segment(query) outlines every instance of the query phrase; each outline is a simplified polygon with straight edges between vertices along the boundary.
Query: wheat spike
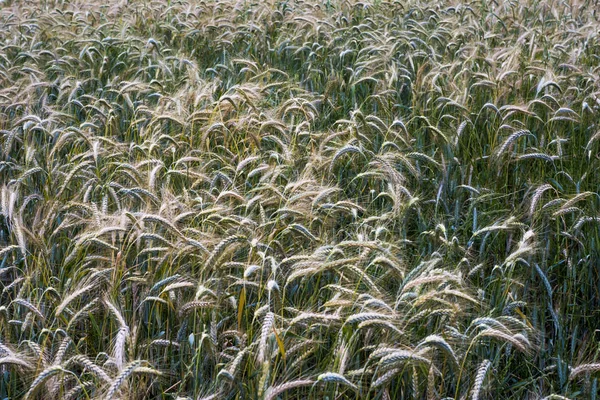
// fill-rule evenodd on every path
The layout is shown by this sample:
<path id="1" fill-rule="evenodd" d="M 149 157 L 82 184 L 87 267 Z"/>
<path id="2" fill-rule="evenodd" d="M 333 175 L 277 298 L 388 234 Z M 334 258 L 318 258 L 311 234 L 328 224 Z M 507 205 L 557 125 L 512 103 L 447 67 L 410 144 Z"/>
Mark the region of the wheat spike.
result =
<path id="1" fill-rule="evenodd" d="M 491 362 L 486 359 L 480 365 L 477 371 L 474 382 L 472 391 L 471 400 L 478 400 L 483 386 L 484 381 L 490 366 L 491 366 Z"/>
<path id="2" fill-rule="evenodd" d="M 282 393 L 291 389 L 299 387 L 308 386 L 312 385 L 315 382 L 311 380 L 297 380 L 281 384 L 277 386 L 270 387 L 265 393 L 264 398 L 266 400 L 272 400 Z"/>

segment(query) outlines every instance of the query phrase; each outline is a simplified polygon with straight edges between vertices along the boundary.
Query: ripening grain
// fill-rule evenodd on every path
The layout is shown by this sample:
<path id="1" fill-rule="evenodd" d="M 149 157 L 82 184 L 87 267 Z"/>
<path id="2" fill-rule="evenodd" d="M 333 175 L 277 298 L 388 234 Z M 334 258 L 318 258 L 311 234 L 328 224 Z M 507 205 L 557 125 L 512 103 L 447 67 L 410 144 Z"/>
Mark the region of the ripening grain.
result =
<path id="1" fill-rule="evenodd" d="M 456 399 L 597 399 L 600 368 L 598 349 L 600 206 L 600 10 L 594 1 L 397 1 L 313 0 L 29 1 L 5 0 L 0 3 L 0 399 Z"/>

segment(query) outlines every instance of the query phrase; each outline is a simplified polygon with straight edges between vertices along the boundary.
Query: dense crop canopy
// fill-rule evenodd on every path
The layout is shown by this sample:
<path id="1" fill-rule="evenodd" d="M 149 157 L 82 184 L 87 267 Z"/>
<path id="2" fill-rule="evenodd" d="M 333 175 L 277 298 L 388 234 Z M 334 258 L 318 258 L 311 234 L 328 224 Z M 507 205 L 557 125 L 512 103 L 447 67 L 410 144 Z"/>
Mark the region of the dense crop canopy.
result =
<path id="1" fill-rule="evenodd" d="M 600 11 L 595 1 L 353 1 L 313 0 L 27 1 L 0 1 L 0 399 L 538 399 L 597 398 L 599 373 L 600 245 Z"/>

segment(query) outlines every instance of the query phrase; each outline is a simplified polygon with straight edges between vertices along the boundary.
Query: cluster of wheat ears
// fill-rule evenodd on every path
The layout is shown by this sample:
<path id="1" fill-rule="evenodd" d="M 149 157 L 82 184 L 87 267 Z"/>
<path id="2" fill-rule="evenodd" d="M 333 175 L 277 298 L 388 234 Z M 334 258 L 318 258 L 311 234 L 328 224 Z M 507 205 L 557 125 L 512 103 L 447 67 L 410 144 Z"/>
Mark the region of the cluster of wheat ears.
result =
<path id="1" fill-rule="evenodd" d="M 600 174 L 600 29 L 598 3 L 551 0 L 453 2 L 420 0 L 395 1 L 311 0 L 32 1 L 3 0 L 0 4 L 0 398 L 19 399 L 554 399 L 597 398 L 600 367 Z"/>

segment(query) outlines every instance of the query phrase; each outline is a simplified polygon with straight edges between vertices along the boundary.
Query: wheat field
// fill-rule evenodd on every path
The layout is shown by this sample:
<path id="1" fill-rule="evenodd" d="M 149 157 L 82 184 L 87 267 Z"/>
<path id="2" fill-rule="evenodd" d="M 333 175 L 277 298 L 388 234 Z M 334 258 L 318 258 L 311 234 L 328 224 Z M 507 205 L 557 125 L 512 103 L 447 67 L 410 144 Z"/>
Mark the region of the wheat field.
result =
<path id="1" fill-rule="evenodd" d="M 600 356 L 600 6 L 597 1 L 522 0 L 469 1 L 243 0 L 98 1 L 2 0 L 0 7 L 0 399 L 255 399 L 429 399 L 597 399 Z"/>

